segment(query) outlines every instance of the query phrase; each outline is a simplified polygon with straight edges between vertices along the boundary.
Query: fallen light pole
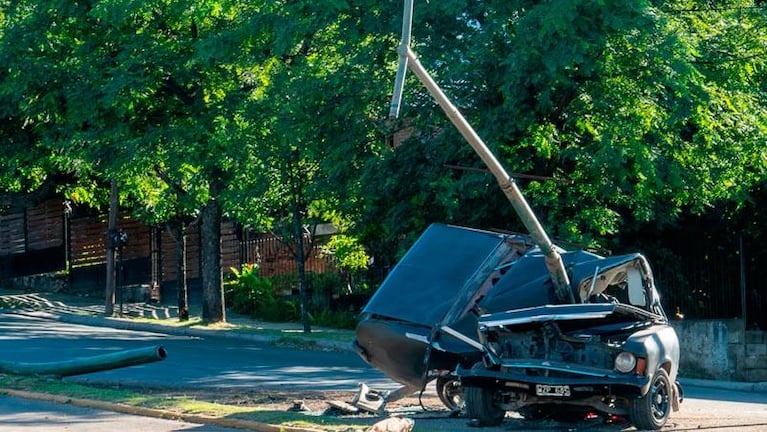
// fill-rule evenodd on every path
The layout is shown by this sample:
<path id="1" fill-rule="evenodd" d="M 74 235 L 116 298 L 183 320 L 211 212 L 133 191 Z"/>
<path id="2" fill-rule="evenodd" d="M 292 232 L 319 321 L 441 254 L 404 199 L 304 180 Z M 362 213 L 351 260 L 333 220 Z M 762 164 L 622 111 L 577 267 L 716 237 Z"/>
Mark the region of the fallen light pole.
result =
<path id="1" fill-rule="evenodd" d="M 0 361 L 0 373 L 19 375 L 45 375 L 63 377 L 78 375 L 114 369 L 159 361 L 167 357 L 167 351 L 161 346 L 151 346 L 99 355 L 77 358 L 65 361 L 33 363 Z"/>

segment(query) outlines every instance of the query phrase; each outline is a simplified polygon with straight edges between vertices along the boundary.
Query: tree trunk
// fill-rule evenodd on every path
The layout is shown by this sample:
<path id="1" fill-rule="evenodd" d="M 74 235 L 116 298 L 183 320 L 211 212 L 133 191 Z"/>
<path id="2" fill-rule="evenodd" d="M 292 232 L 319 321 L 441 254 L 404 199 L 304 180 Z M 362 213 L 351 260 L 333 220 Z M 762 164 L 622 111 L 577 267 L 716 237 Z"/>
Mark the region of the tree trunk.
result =
<path id="1" fill-rule="evenodd" d="M 311 328 L 308 311 L 309 307 L 309 302 L 306 275 L 305 266 L 305 256 L 303 240 L 303 230 L 300 209 L 298 205 L 295 205 L 293 213 L 294 233 L 294 238 L 296 249 L 296 258 L 298 279 L 301 311 L 301 321 L 303 326 L 303 330 L 306 334 L 311 332 Z"/>
<path id="2" fill-rule="evenodd" d="M 223 277 L 221 265 L 221 246 L 220 242 L 221 208 L 219 203 L 215 198 L 211 198 L 202 210 L 202 225 L 201 229 L 202 243 L 202 283 L 203 295 L 202 320 L 207 323 L 225 322 L 225 314 L 223 292 Z"/>
<path id="3" fill-rule="evenodd" d="M 311 332 L 311 328 L 309 316 L 309 300 L 305 266 L 306 261 L 303 238 L 303 222 L 302 213 L 305 209 L 303 197 L 303 185 L 304 181 L 300 171 L 300 156 L 298 148 L 293 149 L 287 165 L 288 177 L 291 189 L 292 198 L 293 242 L 292 242 L 295 247 L 294 254 L 296 260 L 301 312 L 301 321 L 303 326 L 303 330 L 306 334 Z"/>
<path id="4" fill-rule="evenodd" d="M 108 227 L 106 237 L 106 245 L 107 249 L 106 260 L 105 302 L 105 316 L 112 316 L 114 312 L 116 285 L 116 259 L 117 245 L 115 240 L 117 233 L 117 222 L 119 209 L 118 192 L 116 180 L 112 179 L 111 184 L 110 206 L 108 218 Z"/>
<path id="5" fill-rule="evenodd" d="M 188 293 L 187 272 L 187 262 L 186 258 L 187 246 L 187 227 L 183 220 L 172 222 L 170 227 L 173 239 L 175 243 L 176 259 L 176 279 L 177 295 L 178 315 L 179 321 L 189 321 Z"/>

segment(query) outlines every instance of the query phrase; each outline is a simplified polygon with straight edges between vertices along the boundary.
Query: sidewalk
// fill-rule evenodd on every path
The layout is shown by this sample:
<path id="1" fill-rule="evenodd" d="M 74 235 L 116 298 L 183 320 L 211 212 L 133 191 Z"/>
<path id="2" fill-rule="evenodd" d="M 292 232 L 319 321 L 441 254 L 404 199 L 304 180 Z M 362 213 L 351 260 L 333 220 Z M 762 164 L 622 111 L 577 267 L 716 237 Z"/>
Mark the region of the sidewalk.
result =
<path id="1" fill-rule="evenodd" d="M 276 323 L 261 321 L 227 311 L 226 323 L 207 325 L 200 320 L 199 307 L 190 307 L 190 321 L 180 322 L 178 318 L 178 307 L 168 305 L 144 303 L 127 303 L 115 305 L 115 317 L 104 317 L 104 305 L 101 299 L 56 293 L 26 293 L 16 290 L 0 288 L 0 310 L 10 309 L 17 313 L 31 314 L 37 316 L 77 324 L 108 327 L 126 330 L 146 331 L 174 335 L 201 337 L 220 337 L 256 341 L 282 343 L 296 345 L 310 345 L 319 349 L 340 350 L 350 350 L 354 335 L 353 331 L 312 326 L 311 333 L 305 333 L 301 324 L 292 322 Z"/>
<path id="2" fill-rule="evenodd" d="M 18 313 L 24 313 L 76 324 L 108 327 L 126 330 L 146 331 L 174 335 L 201 337 L 220 337 L 265 342 L 282 343 L 299 346 L 311 346 L 316 349 L 341 350 L 351 350 L 355 332 L 348 330 L 332 329 L 312 326 L 312 333 L 304 333 L 300 323 L 274 323 L 255 320 L 249 317 L 228 312 L 226 323 L 210 325 L 203 324 L 193 308 L 189 322 L 183 323 L 178 321 L 178 309 L 174 306 L 143 303 L 127 303 L 122 305 L 123 317 L 103 317 L 104 305 L 100 299 L 53 293 L 23 293 L 19 291 L 0 288 L 0 310 L 11 308 Z M 741 382 L 680 378 L 680 382 L 685 386 L 701 387 L 723 390 L 767 393 L 767 382 Z M 114 306 L 116 312 L 120 312 L 120 304 Z"/>

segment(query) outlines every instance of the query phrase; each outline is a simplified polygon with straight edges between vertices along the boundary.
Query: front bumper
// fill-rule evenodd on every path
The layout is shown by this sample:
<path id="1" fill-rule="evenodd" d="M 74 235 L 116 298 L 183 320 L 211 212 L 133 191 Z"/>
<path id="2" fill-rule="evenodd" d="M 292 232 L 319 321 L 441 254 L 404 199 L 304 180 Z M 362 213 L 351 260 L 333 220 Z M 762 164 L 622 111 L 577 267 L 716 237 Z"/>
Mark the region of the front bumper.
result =
<path id="1" fill-rule="evenodd" d="M 558 400 L 583 398 L 593 396 L 608 396 L 637 397 L 646 394 L 650 385 L 650 377 L 632 374 L 623 374 L 610 370 L 600 370 L 592 368 L 579 368 L 551 362 L 518 362 L 517 367 L 500 370 L 492 370 L 484 368 L 474 368 L 470 369 L 459 367 L 456 371 L 464 387 L 485 387 L 527 394 L 538 397 L 550 397 Z M 544 396 L 536 395 L 536 385 L 559 386 L 569 386 L 570 396 Z M 525 371 L 535 370 L 536 374 L 530 374 Z M 552 377 L 550 372 L 557 372 Z"/>

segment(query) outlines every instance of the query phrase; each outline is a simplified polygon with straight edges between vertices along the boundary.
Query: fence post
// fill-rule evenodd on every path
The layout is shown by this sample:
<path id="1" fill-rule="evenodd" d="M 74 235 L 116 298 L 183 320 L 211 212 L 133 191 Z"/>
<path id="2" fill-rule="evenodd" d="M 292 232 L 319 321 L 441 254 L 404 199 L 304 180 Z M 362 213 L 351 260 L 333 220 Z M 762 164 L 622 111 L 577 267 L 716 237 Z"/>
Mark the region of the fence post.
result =
<path id="1" fill-rule="evenodd" d="M 739 236 L 739 254 L 740 276 L 740 283 L 741 305 L 741 314 L 744 325 L 744 329 L 748 329 L 747 314 L 746 284 L 746 267 L 745 269 L 746 262 L 744 254 L 744 243 L 742 231 Z"/>

